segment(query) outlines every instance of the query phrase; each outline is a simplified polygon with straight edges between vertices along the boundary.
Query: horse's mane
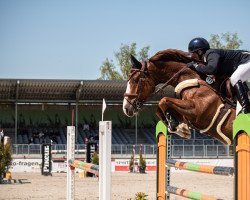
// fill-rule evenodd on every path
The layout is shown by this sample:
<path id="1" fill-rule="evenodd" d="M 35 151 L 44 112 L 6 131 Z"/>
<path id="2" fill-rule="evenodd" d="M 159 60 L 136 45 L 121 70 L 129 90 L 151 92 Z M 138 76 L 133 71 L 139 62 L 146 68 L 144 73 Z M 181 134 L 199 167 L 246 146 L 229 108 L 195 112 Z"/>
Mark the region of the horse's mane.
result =
<path id="1" fill-rule="evenodd" d="M 186 63 L 197 60 L 197 59 L 194 58 L 192 53 L 185 52 L 180 50 L 172 49 L 168 49 L 158 52 L 153 56 L 148 60 L 152 62 L 159 61 L 174 61 L 179 62 Z"/>

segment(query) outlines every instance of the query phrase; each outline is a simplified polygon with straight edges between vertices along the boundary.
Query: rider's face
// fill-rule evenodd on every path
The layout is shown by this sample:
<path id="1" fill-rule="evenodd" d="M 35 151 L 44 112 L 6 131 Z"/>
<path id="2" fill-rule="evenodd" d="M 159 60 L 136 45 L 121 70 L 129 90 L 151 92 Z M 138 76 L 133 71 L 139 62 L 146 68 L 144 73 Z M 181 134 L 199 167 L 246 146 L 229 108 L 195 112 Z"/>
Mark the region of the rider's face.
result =
<path id="1" fill-rule="evenodd" d="M 204 54 L 202 50 L 198 50 L 193 53 L 200 59 L 198 60 L 202 60 L 202 58 Z"/>

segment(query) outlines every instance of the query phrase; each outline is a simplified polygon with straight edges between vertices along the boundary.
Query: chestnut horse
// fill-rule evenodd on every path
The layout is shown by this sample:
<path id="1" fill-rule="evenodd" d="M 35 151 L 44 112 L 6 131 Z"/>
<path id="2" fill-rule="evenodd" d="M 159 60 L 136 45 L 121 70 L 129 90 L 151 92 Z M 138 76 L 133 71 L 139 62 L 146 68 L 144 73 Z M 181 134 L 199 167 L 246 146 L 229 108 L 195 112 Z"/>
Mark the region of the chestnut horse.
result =
<path id="1" fill-rule="evenodd" d="M 205 81 L 201 77 L 197 72 L 187 67 L 187 63 L 194 60 L 192 54 L 178 50 L 170 49 L 158 52 L 146 62 L 138 62 L 133 56 L 131 57 L 132 67 L 129 76 L 123 102 L 123 111 L 127 116 L 132 117 L 136 114 L 150 95 L 154 94 L 156 86 L 160 84 L 170 85 L 174 87 L 178 98 L 173 98 L 165 97 L 160 100 L 156 114 L 162 120 L 167 123 L 166 118 L 166 113 L 167 111 L 177 118 L 180 123 L 177 129 L 176 133 L 183 137 L 190 138 L 190 132 L 189 127 L 197 129 L 202 133 L 208 134 L 226 144 L 230 145 L 232 142 L 232 123 L 236 116 L 235 108 L 231 105 L 227 103 L 215 89 Z"/>

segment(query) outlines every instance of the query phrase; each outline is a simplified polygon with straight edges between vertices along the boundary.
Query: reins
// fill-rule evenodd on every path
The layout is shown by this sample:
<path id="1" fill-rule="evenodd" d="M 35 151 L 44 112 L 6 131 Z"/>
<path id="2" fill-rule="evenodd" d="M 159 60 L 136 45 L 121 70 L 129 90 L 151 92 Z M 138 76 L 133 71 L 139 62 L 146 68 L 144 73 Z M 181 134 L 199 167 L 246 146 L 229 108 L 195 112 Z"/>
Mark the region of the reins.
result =
<path id="1" fill-rule="evenodd" d="M 189 67 L 185 67 L 173 75 L 170 79 L 159 88 L 157 90 L 155 93 L 156 94 L 160 91 L 162 91 L 170 82 L 171 81 L 178 75 L 183 71 L 187 69 Z"/>

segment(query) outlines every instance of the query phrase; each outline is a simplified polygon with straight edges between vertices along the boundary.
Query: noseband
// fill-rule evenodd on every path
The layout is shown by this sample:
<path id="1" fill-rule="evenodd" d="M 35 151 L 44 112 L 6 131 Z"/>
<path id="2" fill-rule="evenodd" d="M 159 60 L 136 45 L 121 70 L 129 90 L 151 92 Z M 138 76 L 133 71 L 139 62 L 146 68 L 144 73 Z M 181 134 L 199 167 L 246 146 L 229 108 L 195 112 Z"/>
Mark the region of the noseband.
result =
<path id="1" fill-rule="evenodd" d="M 148 71 L 146 71 L 147 68 L 147 64 L 146 60 L 143 64 L 143 67 L 140 69 L 133 69 L 133 71 L 131 75 L 129 77 L 128 82 L 131 81 L 132 81 L 132 84 L 138 84 L 137 90 L 136 93 L 124 93 L 124 96 L 128 103 L 132 105 L 135 110 L 138 111 L 142 106 L 145 101 L 146 100 L 144 100 L 140 98 L 143 90 L 142 79 L 146 77 L 148 73 Z M 136 82 L 136 80 L 132 77 L 138 72 L 140 73 L 138 82 Z M 131 101 L 127 98 L 126 97 L 135 98 L 133 99 L 135 100 Z M 138 95 L 137 93 L 138 90 Z"/>

